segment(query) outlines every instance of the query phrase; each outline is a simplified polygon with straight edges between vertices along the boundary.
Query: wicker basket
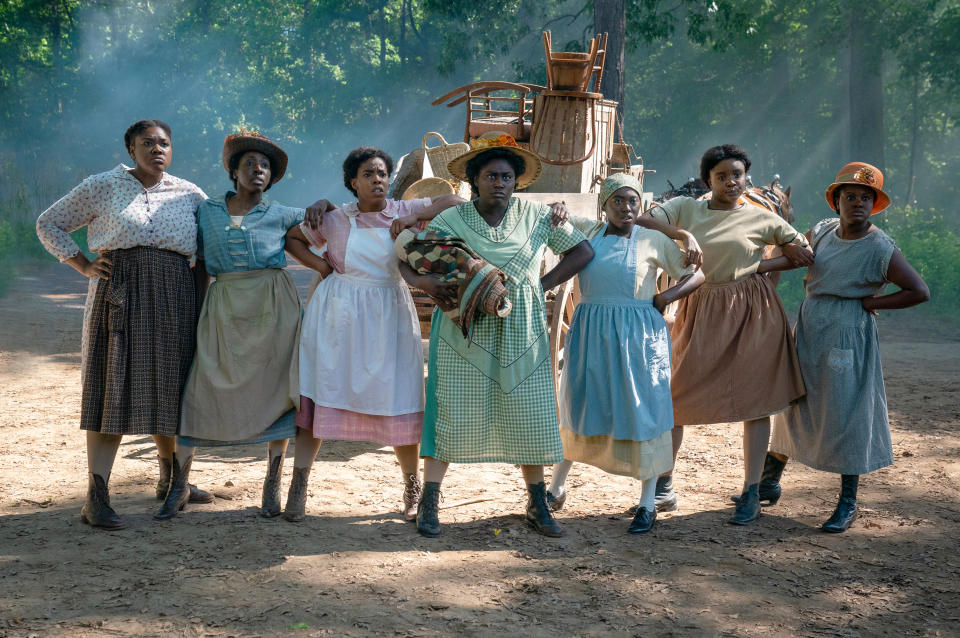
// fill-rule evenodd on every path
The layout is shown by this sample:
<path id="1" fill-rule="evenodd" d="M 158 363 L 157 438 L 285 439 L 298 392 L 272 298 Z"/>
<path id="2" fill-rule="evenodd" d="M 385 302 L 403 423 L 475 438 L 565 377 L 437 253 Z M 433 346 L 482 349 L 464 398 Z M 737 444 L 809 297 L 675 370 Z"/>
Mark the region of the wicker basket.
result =
<path id="1" fill-rule="evenodd" d="M 462 142 L 449 144 L 439 132 L 429 132 L 422 138 L 422 148 L 432 170 L 432 175 L 453 182 L 459 181 L 449 173 L 447 166 L 450 161 L 470 150 L 469 144 Z M 427 143 L 432 136 L 439 139 L 440 145 L 428 148 Z M 427 172 L 423 171 L 423 176 L 428 178 Z"/>
<path id="2" fill-rule="evenodd" d="M 433 199 L 445 195 L 455 194 L 455 186 L 448 181 L 438 177 L 426 177 L 411 184 L 402 194 L 401 199 L 408 200 L 423 198 L 429 198 Z"/>

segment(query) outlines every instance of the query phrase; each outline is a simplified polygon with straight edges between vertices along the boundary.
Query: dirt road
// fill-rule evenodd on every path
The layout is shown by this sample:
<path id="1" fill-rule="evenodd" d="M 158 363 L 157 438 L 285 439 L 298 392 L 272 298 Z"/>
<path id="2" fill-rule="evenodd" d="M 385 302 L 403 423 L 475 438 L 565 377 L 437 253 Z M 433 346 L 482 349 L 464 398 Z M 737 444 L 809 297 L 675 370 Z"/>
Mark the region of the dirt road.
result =
<path id="1" fill-rule="evenodd" d="M 113 504 L 131 528 L 113 533 L 91 530 L 78 519 L 86 482 L 83 436 L 78 429 L 80 320 L 85 282 L 68 268 L 50 265 L 20 280 L 0 302 L 0 636 L 260 636 L 459 635 L 549 637 L 580 635 L 707 636 L 959 636 L 960 628 L 960 342 L 946 326 L 917 322 L 908 310 L 883 317 L 881 334 L 897 464 L 861 479 L 861 517 L 848 533 L 831 537 L 816 529 L 834 507 L 839 478 L 790 464 L 785 475 L 783 500 L 747 529 L 725 524 L 732 510 L 726 498 L 742 483 L 739 425 L 690 428 L 676 469 L 681 510 L 661 517 L 653 534 L 628 537 L 626 509 L 639 498 L 637 483 L 583 466 L 573 468 L 566 507 L 558 516 L 568 535 L 556 540 L 541 538 L 523 525 L 524 492 L 518 469 L 500 465 L 453 466 L 444 485 L 445 505 L 478 497 L 485 501 L 441 510 L 442 537 L 423 539 L 397 514 L 403 484 L 391 450 L 367 444 L 325 443 L 312 476 L 307 520 L 299 525 L 257 516 L 266 450 L 251 446 L 198 455 L 192 479 L 218 496 L 213 505 L 189 506 L 183 515 L 164 524 L 153 521 L 156 454 L 149 437 L 125 438 L 111 480 Z M 283 490 L 285 495 L 293 460 L 287 460 Z"/>

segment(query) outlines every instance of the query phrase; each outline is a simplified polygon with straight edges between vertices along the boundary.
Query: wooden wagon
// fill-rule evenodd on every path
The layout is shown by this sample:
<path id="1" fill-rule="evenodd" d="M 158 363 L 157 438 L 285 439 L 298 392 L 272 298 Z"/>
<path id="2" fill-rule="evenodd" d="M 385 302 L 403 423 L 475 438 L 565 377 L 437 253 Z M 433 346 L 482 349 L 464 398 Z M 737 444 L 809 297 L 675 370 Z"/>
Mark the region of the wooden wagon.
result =
<path id="1" fill-rule="evenodd" d="M 505 133 L 514 137 L 521 146 L 537 154 L 543 163 L 543 169 L 537 182 L 514 196 L 546 203 L 563 201 L 572 216 L 601 219 L 597 191 L 604 178 L 615 172 L 629 172 L 643 182 L 643 164 L 632 164 L 632 149 L 621 141 L 615 141 L 617 102 L 605 99 L 599 91 L 605 59 L 607 36 L 599 34 L 591 41 L 587 52 L 553 52 L 549 32 L 544 33 L 548 86 L 525 83 L 496 81 L 477 82 L 459 87 L 436 99 L 432 105 L 465 106 L 464 143 L 491 132 Z M 546 293 L 550 345 L 555 381 L 563 367 L 563 346 L 579 296 L 579 289 L 575 278 Z M 424 293 L 413 290 L 424 339 L 428 337 L 434 304 Z M 558 258 L 548 252 L 542 268 L 544 272 L 556 265 Z M 652 203 L 651 193 L 643 193 L 644 210 Z"/>

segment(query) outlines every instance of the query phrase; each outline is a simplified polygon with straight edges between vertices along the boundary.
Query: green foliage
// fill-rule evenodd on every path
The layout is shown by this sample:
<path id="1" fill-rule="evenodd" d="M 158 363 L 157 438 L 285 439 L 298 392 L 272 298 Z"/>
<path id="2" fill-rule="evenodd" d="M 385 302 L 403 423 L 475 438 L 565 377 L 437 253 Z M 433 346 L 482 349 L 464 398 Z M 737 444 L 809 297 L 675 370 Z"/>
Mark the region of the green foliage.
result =
<path id="1" fill-rule="evenodd" d="M 473 0 L 100 0 L 8 0 L 0 3 L 0 228 L 4 263 L 39 254 L 32 223 L 38 213 L 86 176 L 129 161 L 121 142 L 124 128 L 137 119 L 156 116 L 172 124 L 175 150 L 172 171 L 216 195 L 230 187 L 219 161 L 223 137 L 244 125 L 275 138 L 291 156 L 287 176 L 268 194 L 284 203 L 304 205 L 320 197 L 348 198 L 340 182 L 340 164 L 349 149 L 374 143 L 397 157 L 419 145 L 423 133 L 437 129 L 453 142 L 461 137 L 463 110 L 429 106 L 431 100 L 459 85 L 486 78 L 545 83 L 541 30 L 550 28 L 558 48 L 581 50 L 593 31 L 593 1 Z M 935 290 L 931 308 L 944 309 L 952 294 L 941 294 L 958 262 L 953 243 L 934 240 L 960 228 L 960 183 L 953 177 L 960 162 L 960 75 L 955 70 L 960 41 L 960 0 L 878 0 L 867 4 L 838 0 L 626 0 L 625 137 L 645 159 L 648 191 L 661 192 L 695 174 L 702 150 L 717 143 L 737 142 L 750 151 L 755 183 L 769 182 L 776 172 L 792 187 L 798 228 L 805 230 L 826 211 L 821 192 L 850 155 L 849 33 L 853 24 L 870 27 L 876 59 L 882 61 L 883 137 L 885 185 L 902 217 L 891 216 L 892 232 Z M 788 307 L 802 300 L 801 273 L 786 273 L 780 288 Z M 940 220 L 936 229 L 896 226 L 916 220 L 915 208 Z"/>
<path id="2" fill-rule="evenodd" d="M 960 237 L 951 229 L 943 213 L 934 209 L 920 209 L 913 206 L 884 214 L 883 228 L 895 241 L 908 262 L 917 270 L 930 289 L 931 299 L 926 305 L 929 312 L 954 318 L 960 315 L 960 267 Z"/>
<path id="3" fill-rule="evenodd" d="M 40 261 L 56 261 L 43 248 L 36 236 L 34 225 L 20 222 L 12 222 L 6 219 L 0 219 L 0 298 L 5 294 L 9 286 L 15 279 L 25 263 Z"/>
<path id="4" fill-rule="evenodd" d="M 957 293 L 960 289 L 960 236 L 954 231 L 943 212 L 935 209 L 921 209 L 911 206 L 901 209 L 889 208 L 874 222 L 894 239 L 899 249 L 924 280 L 930 290 L 931 300 L 918 308 L 921 313 L 955 320 L 960 314 L 960 297 Z M 805 295 L 802 281 L 805 270 L 783 272 L 778 288 L 778 292 L 788 313 L 796 314 Z"/>

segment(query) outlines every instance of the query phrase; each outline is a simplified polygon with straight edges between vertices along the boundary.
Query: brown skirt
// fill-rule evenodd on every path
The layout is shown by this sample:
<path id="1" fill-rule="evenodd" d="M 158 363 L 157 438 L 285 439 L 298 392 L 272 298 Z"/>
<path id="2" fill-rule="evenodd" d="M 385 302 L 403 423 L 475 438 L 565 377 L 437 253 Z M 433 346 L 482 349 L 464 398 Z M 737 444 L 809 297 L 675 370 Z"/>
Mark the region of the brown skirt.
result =
<path id="1" fill-rule="evenodd" d="M 755 274 L 730 283 L 705 285 L 681 301 L 671 333 L 672 347 L 672 374 L 671 383 L 675 425 L 694 425 L 741 421 L 764 417 L 781 411 L 805 393 L 797 356 L 786 315 L 774 286 L 766 276 Z"/>
<path id="2" fill-rule="evenodd" d="M 136 247 L 108 252 L 112 267 L 111 279 L 99 282 L 88 317 L 88 346 L 84 365 L 81 428 L 106 434 L 143 434 L 172 436 L 176 434 L 179 421 L 181 392 L 189 372 L 194 352 L 197 310 L 194 278 L 187 258 L 181 254 L 151 247 Z"/>

